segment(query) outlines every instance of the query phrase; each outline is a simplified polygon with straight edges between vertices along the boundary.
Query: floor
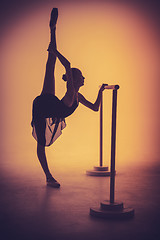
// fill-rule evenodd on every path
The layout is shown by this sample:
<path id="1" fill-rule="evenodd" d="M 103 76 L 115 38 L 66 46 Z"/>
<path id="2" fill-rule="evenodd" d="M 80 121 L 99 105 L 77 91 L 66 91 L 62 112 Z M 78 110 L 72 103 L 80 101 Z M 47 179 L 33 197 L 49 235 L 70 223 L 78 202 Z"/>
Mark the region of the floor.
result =
<path id="1" fill-rule="evenodd" d="M 92 177 L 86 175 L 84 169 L 64 170 L 57 172 L 57 177 L 61 184 L 61 189 L 55 189 L 46 186 L 44 179 L 39 172 L 33 171 L 29 174 L 20 175 L 15 172 L 9 174 L 2 173 L 0 179 L 0 189 L 1 193 L 0 202 L 0 215 L 1 225 L 0 238 L 3 240 L 17 239 L 30 240 L 52 239 L 57 240 L 66 240 L 70 239 L 85 240 L 91 239 L 96 240 L 102 239 L 115 240 L 119 239 L 142 240 L 156 240 L 160 239 L 159 219 L 160 209 L 159 205 L 160 201 L 160 193 L 159 189 L 160 175 L 160 165 L 151 166 L 138 168 L 120 169 L 116 176 L 116 200 L 123 202 L 125 206 L 129 206 L 135 209 L 135 215 L 133 219 L 123 221 L 121 220 L 107 220 L 91 217 L 89 213 L 90 207 L 99 206 L 100 202 L 109 198 L 109 177 Z"/>

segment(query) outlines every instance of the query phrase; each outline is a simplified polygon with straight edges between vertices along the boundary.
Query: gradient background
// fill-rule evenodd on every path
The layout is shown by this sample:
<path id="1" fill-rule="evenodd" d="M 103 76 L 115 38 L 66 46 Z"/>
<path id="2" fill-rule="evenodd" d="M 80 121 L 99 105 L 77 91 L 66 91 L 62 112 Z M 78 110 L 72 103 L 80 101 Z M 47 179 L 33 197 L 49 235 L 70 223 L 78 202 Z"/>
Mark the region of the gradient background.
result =
<path id="1" fill-rule="evenodd" d="M 34 0 L 20 1 L 1 1 L 1 29 L 0 50 L 1 54 L 0 61 L 0 72 L 1 86 L 0 90 L 1 118 L 1 173 L 21 176 L 38 173 L 43 175 L 36 157 L 36 143 L 31 134 L 31 117 L 32 101 L 40 92 L 42 88 L 49 38 L 49 30 L 48 26 L 50 11 L 54 6 L 59 8 L 59 18 L 57 28 L 57 35 L 58 49 L 71 61 L 72 66 L 80 68 L 85 77 L 85 86 L 79 91 L 89 100 L 94 102 L 97 96 L 99 85 L 103 83 L 114 84 L 120 84 L 120 89 L 118 93 L 117 144 L 116 161 L 117 167 L 136 167 L 149 165 L 151 166 L 159 161 L 159 134 L 160 130 L 159 123 L 160 114 L 159 109 L 159 56 L 158 8 L 157 1 L 113 1 L 38 1 Z M 50 167 L 55 169 L 60 174 L 61 170 L 76 169 L 84 171 L 98 164 L 99 158 L 99 113 L 92 112 L 83 106 L 79 106 L 78 110 L 67 120 L 67 128 L 63 130 L 63 134 L 47 151 Z M 110 157 L 111 91 L 104 91 L 104 136 L 105 154 L 104 161 L 108 166 Z M 57 60 L 56 71 L 56 94 L 60 98 L 65 94 L 65 83 L 61 79 L 64 69 Z"/>

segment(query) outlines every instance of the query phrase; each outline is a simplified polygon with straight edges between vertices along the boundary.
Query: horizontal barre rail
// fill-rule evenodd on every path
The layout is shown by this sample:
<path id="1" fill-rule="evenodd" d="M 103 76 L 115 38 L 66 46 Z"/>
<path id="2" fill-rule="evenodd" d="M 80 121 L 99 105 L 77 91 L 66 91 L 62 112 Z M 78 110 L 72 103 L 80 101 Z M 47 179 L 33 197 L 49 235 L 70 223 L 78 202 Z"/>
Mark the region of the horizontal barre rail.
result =
<path id="1" fill-rule="evenodd" d="M 119 89 L 119 85 L 107 85 L 107 83 L 104 87 L 104 89 L 110 89 L 115 90 Z"/>

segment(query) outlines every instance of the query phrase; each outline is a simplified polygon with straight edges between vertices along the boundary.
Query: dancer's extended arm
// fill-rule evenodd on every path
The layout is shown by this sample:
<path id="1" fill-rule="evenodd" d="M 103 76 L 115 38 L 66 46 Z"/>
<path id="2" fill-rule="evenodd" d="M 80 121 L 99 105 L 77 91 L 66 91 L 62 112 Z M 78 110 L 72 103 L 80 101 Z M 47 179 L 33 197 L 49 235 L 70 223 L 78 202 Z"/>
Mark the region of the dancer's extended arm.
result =
<path id="1" fill-rule="evenodd" d="M 73 80 L 71 66 L 70 62 L 56 49 L 53 49 L 53 52 L 57 57 L 63 66 L 65 67 L 67 79 L 67 91 L 63 99 L 63 102 L 68 106 L 72 106 L 73 102 L 74 102 L 75 90 L 74 86 L 73 85 Z"/>
<path id="2" fill-rule="evenodd" d="M 78 93 L 78 98 L 80 103 L 81 103 L 85 106 L 93 110 L 94 111 L 98 111 L 99 109 L 99 108 L 101 101 L 102 93 L 104 89 L 104 86 L 106 85 L 103 84 L 100 89 L 98 93 L 97 99 L 96 99 L 95 103 L 91 103 L 90 101 L 86 100 L 86 99 L 82 94 Z"/>

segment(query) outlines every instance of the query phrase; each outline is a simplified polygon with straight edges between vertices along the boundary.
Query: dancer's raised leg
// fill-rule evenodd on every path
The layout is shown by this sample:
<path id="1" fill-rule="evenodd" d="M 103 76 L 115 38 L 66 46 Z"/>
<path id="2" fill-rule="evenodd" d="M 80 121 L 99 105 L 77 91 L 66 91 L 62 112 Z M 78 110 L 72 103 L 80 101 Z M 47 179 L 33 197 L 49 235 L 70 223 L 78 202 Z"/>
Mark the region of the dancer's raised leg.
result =
<path id="1" fill-rule="evenodd" d="M 55 78 L 54 73 L 55 69 L 56 57 L 54 54 L 50 53 L 49 48 L 48 51 L 48 57 L 46 65 L 46 70 L 45 74 L 43 87 L 41 95 L 42 94 L 50 93 L 55 95 Z M 52 46 L 53 48 L 57 48 L 56 41 L 56 26 L 58 15 L 58 10 L 57 8 L 53 8 L 51 14 L 50 22 L 49 27 L 50 25 L 50 39 L 51 41 L 49 46 Z"/>

